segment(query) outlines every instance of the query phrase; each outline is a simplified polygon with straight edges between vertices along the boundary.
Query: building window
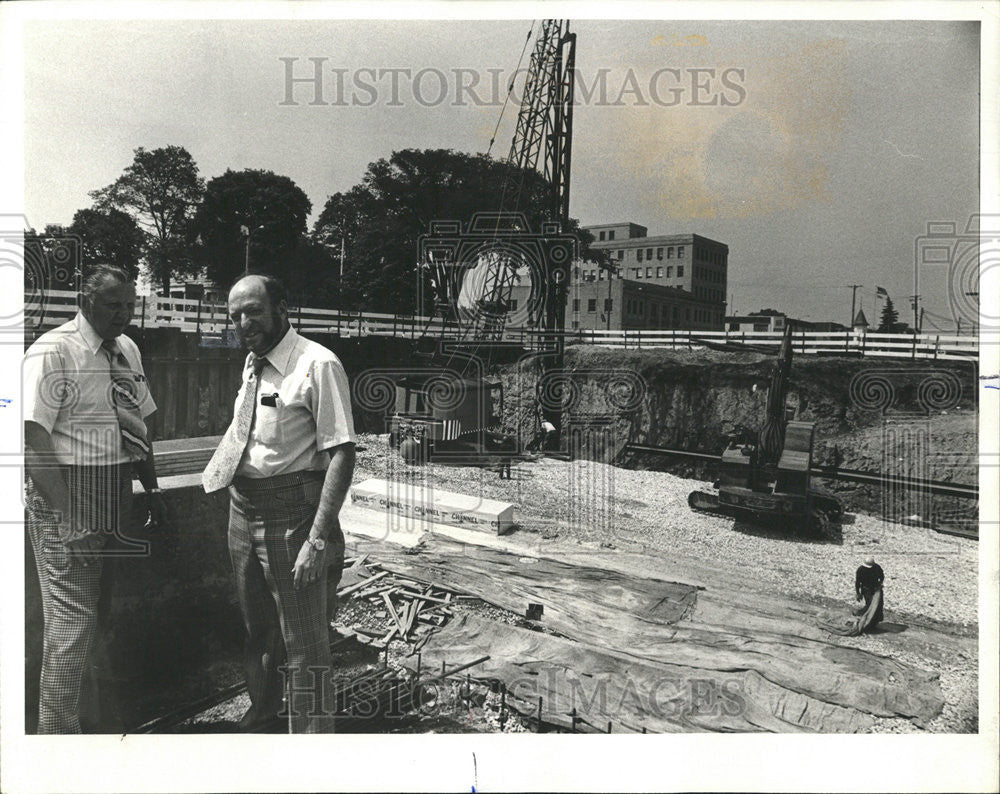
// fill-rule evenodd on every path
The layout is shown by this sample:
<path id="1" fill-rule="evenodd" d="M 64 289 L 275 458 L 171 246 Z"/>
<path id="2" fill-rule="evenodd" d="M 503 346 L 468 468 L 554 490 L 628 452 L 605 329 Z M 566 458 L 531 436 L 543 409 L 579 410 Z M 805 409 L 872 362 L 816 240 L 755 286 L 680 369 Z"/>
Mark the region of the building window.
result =
<path id="1" fill-rule="evenodd" d="M 658 260 L 662 260 L 663 258 L 663 248 L 659 246 L 656 250 L 656 255 Z"/>
<path id="2" fill-rule="evenodd" d="M 603 268 L 599 268 L 598 271 L 598 280 L 603 282 L 604 278 L 604 272 L 605 272 Z"/>
<path id="3" fill-rule="evenodd" d="M 653 270 L 652 267 L 647 267 L 646 270 L 646 277 L 648 278 L 652 278 L 652 274 Z"/>
<path id="4" fill-rule="evenodd" d="M 673 276 L 673 266 L 667 266 L 666 270 L 666 274 L 669 279 Z"/>
<path id="5" fill-rule="evenodd" d="M 573 302 L 573 307 L 572 307 L 574 312 L 578 312 L 580 307 L 580 303 L 579 299 L 574 299 Z"/>
<path id="6" fill-rule="evenodd" d="M 509 302 L 508 311 L 513 312 L 517 310 L 518 306 L 518 299 L 511 299 Z"/>
<path id="7" fill-rule="evenodd" d="M 681 246 L 678 246 L 677 251 L 677 258 L 684 258 L 685 254 L 685 247 Z"/>
<path id="8" fill-rule="evenodd" d="M 641 278 L 642 269 L 638 268 L 633 268 L 634 278 Z"/>
<path id="9" fill-rule="evenodd" d="M 682 265 L 678 265 L 677 268 L 677 276 L 679 277 L 683 277 L 684 275 L 684 266 Z"/>
<path id="10" fill-rule="evenodd" d="M 588 299 L 588 312 L 596 312 L 596 298 Z"/>
<path id="11" fill-rule="evenodd" d="M 617 271 L 617 278 L 622 280 L 623 276 L 623 268 L 619 268 Z"/>
<path id="12" fill-rule="evenodd" d="M 613 304 L 613 300 L 609 298 L 604 300 L 604 311 L 609 314 L 612 310 Z"/>
<path id="13" fill-rule="evenodd" d="M 600 230 L 599 235 L 599 240 L 604 242 L 605 238 L 605 232 Z"/>
<path id="14" fill-rule="evenodd" d="M 637 248 L 637 261 L 642 263 L 643 259 L 643 251 L 640 247 L 638 250 Z"/>
<path id="15" fill-rule="evenodd" d="M 661 267 L 657 267 L 656 272 L 657 279 L 658 278 L 662 278 L 664 274 L 664 270 L 662 266 Z"/>
<path id="16" fill-rule="evenodd" d="M 572 322 L 572 328 L 574 329 L 578 329 L 579 327 L 579 322 L 575 320 L 573 321 Z"/>
<path id="17" fill-rule="evenodd" d="M 646 255 L 647 259 L 652 260 L 653 254 L 653 249 L 651 248 L 647 248 L 646 251 Z"/>
<path id="18" fill-rule="evenodd" d="M 673 246 L 669 246 L 668 248 L 667 246 L 667 259 L 672 259 L 674 256 L 674 248 Z"/>
<path id="19" fill-rule="evenodd" d="M 611 241 L 615 239 L 615 232 L 616 231 L 612 230 L 608 232 L 608 240 Z"/>
<path id="20" fill-rule="evenodd" d="M 624 256 L 624 250 L 618 250 L 617 255 L 618 260 L 623 260 Z"/>

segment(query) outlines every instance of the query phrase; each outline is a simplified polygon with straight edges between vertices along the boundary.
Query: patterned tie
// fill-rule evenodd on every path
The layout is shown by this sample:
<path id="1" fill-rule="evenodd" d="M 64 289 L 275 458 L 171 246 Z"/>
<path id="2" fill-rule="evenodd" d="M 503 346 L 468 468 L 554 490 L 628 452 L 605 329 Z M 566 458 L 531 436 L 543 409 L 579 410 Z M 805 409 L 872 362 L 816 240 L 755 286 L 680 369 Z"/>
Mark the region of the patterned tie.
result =
<path id="1" fill-rule="evenodd" d="M 207 494 L 229 486 L 235 475 L 249 439 L 249 435 L 253 422 L 259 385 L 259 376 L 267 361 L 266 357 L 259 357 L 251 352 L 249 361 L 253 369 L 245 388 L 243 398 L 225 435 L 203 473 L 202 482 Z"/>
<path id="2" fill-rule="evenodd" d="M 135 374 L 115 339 L 102 341 L 101 347 L 110 360 L 112 383 L 112 397 L 119 425 L 123 449 L 131 461 L 141 461 L 146 459 L 150 451 L 150 447 L 146 433 L 146 427 L 140 411 L 134 378 Z"/>

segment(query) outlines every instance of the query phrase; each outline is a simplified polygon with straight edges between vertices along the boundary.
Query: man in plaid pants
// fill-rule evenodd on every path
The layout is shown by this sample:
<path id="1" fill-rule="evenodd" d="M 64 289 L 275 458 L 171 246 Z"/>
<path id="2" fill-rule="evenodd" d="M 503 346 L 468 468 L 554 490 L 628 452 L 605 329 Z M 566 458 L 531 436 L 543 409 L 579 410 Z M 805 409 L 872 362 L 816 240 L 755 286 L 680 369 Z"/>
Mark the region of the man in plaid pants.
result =
<path id="1" fill-rule="evenodd" d="M 333 732 L 334 716 L 331 655 L 327 613 L 327 568 L 338 578 L 342 568 L 345 543 L 338 516 L 353 475 L 355 439 L 347 375 L 337 357 L 325 348 L 300 336 L 289 324 L 286 294 L 280 282 L 270 277 L 250 275 L 238 280 L 229 293 L 228 310 L 241 343 L 249 350 L 231 424 L 202 477 L 206 492 L 230 488 L 229 546 L 246 633 L 244 663 L 251 706 L 240 722 L 241 731 L 254 731 L 282 716 L 293 733 Z M 281 706 L 286 683 L 288 702 Z"/>
<path id="2" fill-rule="evenodd" d="M 112 553 L 144 554 L 145 547 L 129 543 L 123 525 L 130 512 L 133 468 L 150 496 L 150 508 L 157 521 L 165 516 L 145 423 L 154 410 L 135 342 L 121 334 L 132 320 L 136 293 L 130 277 L 118 268 L 98 266 L 85 279 L 79 301 L 80 311 L 73 320 L 42 335 L 26 352 L 22 372 L 26 469 L 25 518 L 39 579 L 44 623 L 42 664 L 39 693 L 38 734 L 118 731 L 120 726 L 81 707 L 81 697 L 89 695 L 89 706 L 98 704 L 93 666 L 101 654 L 100 636 L 110 603 Z"/>

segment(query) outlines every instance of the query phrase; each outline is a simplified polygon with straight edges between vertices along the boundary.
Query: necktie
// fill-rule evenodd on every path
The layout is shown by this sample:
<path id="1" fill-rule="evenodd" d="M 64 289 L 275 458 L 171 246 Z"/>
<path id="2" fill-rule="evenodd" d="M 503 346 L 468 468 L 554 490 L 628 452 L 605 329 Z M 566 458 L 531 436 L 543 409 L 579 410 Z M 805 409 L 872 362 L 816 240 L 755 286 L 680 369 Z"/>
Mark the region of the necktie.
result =
<path id="1" fill-rule="evenodd" d="M 150 447 L 146 434 L 146 429 L 139 406 L 133 372 L 127 360 L 115 339 L 103 341 L 101 347 L 110 360 L 112 383 L 112 398 L 117 416 L 123 449 L 131 461 L 145 460 L 149 453 Z"/>
<path id="2" fill-rule="evenodd" d="M 235 475 L 249 439 L 249 435 L 253 422 L 259 385 L 259 377 L 267 359 L 250 353 L 250 362 L 253 369 L 245 386 L 243 398 L 237 409 L 231 424 L 202 475 L 203 486 L 207 494 L 229 486 Z"/>

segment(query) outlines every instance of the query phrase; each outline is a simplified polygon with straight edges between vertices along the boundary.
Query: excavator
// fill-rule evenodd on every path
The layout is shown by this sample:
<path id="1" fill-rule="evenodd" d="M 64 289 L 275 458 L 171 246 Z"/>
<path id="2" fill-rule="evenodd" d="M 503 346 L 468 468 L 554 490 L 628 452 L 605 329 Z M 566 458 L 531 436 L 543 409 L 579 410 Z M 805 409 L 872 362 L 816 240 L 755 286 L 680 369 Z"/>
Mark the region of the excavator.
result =
<path id="1" fill-rule="evenodd" d="M 792 359 L 792 328 L 790 324 L 785 330 L 778 356 L 773 364 L 767 393 L 764 424 L 758 433 L 738 423 L 728 435 L 728 445 L 721 455 L 716 483 L 718 494 L 696 491 L 689 494 L 688 502 L 693 511 L 722 514 L 757 524 L 792 526 L 801 532 L 827 534 L 831 522 L 841 519 L 844 510 L 837 499 L 813 486 L 811 480 L 815 428 L 813 422 L 792 421 L 786 403 Z"/>

